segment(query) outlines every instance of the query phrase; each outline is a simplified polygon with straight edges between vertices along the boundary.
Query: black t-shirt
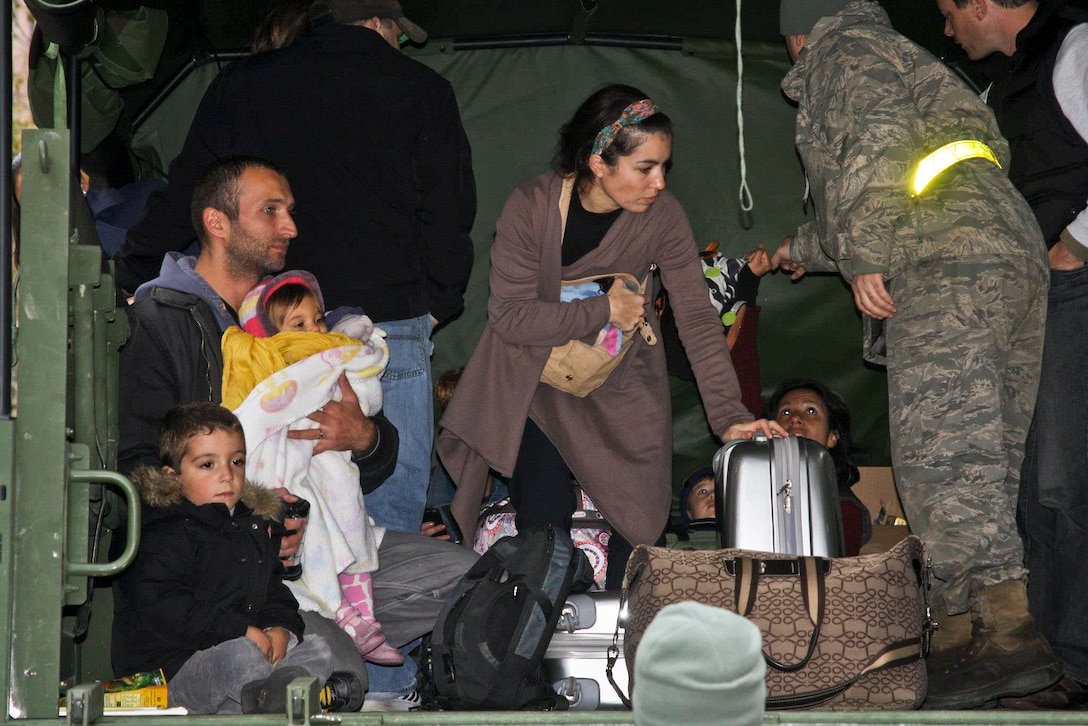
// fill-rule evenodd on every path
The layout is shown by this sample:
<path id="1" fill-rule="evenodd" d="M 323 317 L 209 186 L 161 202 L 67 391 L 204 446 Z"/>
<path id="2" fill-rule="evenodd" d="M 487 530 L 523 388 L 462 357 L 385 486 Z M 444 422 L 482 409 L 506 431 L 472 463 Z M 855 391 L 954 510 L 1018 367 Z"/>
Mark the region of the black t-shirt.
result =
<path id="1" fill-rule="evenodd" d="M 622 207 L 611 212 L 595 213 L 585 210 L 576 191 L 571 196 L 562 248 L 562 265 L 566 267 L 574 263 L 593 250 L 597 248 L 605 235 L 622 211 Z"/>

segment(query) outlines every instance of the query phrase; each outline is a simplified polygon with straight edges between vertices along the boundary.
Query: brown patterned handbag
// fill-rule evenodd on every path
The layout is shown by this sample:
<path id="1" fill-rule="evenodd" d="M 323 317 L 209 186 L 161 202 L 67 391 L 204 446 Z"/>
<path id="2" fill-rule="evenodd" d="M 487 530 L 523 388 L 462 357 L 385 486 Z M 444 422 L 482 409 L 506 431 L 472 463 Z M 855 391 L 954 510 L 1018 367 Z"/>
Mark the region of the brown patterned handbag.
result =
<path id="1" fill-rule="evenodd" d="M 738 550 L 686 551 L 638 546 L 628 562 L 623 590 L 629 608 L 624 634 L 624 649 L 632 690 L 638 647 L 647 626 L 660 609 L 677 601 L 692 600 L 737 612 L 761 627 L 767 671 L 768 709 L 901 710 L 919 708 L 926 695 L 926 673 L 924 661 L 932 631 L 927 595 L 929 571 L 921 541 L 912 535 L 885 553 L 830 559 Z"/>

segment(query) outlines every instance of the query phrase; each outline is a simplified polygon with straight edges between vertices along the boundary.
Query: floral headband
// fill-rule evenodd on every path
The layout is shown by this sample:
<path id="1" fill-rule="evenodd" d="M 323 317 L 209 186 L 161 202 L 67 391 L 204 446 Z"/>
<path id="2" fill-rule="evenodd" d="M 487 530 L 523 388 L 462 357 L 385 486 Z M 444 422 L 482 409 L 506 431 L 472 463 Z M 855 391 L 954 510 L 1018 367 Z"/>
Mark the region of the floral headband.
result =
<path id="1" fill-rule="evenodd" d="M 600 154 L 604 151 L 613 143 L 618 132 L 625 126 L 636 124 L 657 113 L 660 109 L 649 99 L 643 99 L 626 107 L 614 123 L 601 129 L 597 135 L 590 155 Z"/>

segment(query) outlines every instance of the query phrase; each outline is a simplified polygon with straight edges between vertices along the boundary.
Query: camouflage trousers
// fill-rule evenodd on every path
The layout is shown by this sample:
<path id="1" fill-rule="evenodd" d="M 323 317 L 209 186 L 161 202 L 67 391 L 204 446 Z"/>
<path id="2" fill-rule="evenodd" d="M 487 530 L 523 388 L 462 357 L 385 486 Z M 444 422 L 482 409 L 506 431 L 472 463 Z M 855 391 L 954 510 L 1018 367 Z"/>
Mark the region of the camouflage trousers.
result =
<path id="1" fill-rule="evenodd" d="M 972 589 L 1026 576 L 1023 547 L 1015 519 L 1021 464 L 1039 382 L 1049 279 L 1047 273 L 1019 256 L 991 256 L 977 259 L 923 262 L 889 281 L 889 291 L 896 301 L 897 313 L 887 321 L 889 409 L 893 466 L 897 487 L 912 530 L 924 539 L 933 562 L 935 601 L 945 603 L 951 615 L 968 610 Z"/>

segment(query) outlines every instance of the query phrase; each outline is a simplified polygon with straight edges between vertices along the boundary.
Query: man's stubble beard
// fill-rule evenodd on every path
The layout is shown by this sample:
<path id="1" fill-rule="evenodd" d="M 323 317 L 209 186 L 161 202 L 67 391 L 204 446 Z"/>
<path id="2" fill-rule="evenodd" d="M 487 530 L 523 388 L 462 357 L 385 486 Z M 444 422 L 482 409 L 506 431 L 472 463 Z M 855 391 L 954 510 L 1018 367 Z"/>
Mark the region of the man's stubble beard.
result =
<path id="1" fill-rule="evenodd" d="M 232 277 L 243 278 L 253 277 L 258 280 L 267 275 L 281 271 L 285 265 L 285 258 L 277 259 L 269 250 L 269 242 L 261 240 L 244 228 L 239 228 L 235 237 L 227 247 L 226 262 L 228 271 Z"/>

